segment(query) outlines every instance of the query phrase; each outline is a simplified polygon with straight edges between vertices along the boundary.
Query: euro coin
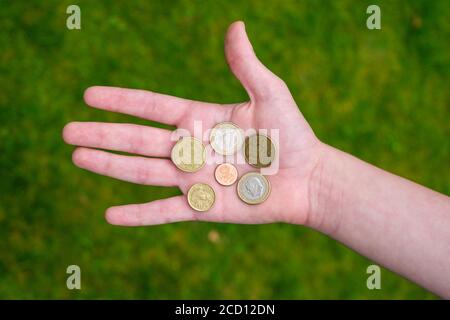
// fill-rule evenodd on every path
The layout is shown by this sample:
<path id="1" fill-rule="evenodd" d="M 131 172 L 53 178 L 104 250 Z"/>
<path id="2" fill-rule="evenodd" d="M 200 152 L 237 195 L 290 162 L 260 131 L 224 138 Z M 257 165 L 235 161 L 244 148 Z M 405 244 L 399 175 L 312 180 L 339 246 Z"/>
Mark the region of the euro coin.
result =
<path id="1" fill-rule="evenodd" d="M 245 138 L 244 154 L 246 162 L 252 166 L 258 168 L 262 168 L 270 166 L 273 161 L 275 157 L 275 147 L 270 138 L 265 135 L 261 134 L 255 134 Z"/>
<path id="2" fill-rule="evenodd" d="M 237 179 L 238 175 L 238 172 L 235 166 L 229 163 L 225 163 L 218 165 L 215 170 L 215 175 L 216 181 L 220 184 L 224 186 L 229 186 L 235 183 Z"/>
<path id="3" fill-rule="evenodd" d="M 248 204 L 259 204 L 263 202 L 268 198 L 270 194 L 271 188 L 269 181 L 266 177 L 257 172 L 249 172 L 241 177 L 238 183 L 237 188 L 238 195 L 241 200 Z"/>
<path id="4" fill-rule="evenodd" d="M 215 127 L 211 130 L 210 139 L 210 143 L 212 148 L 218 153 L 222 155 L 231 155 L 235 153 L 241 149 L 244 140 L 244 136 L 242 130 L 238 126 L 231 122 L 223 122 L 213 126 Z"/>
<path id="5" fill-rule="evenodd" d="M 171 158 L 176 167 L 181 170 L 187 172 L 195 172 L 201 169 L 205 165 L 206 159 L 206 150 L 203 144 L 200 140 L 193 137 L 183 137 L 176 143 L 172 149 L 171 154 Z"/>
<path id="6" fill-rule="evenodd" d="M 188 202 L 191 208 L 197 211 L 201 211 L 201 212 L 209 210 L 214 204 L 215 200 L 215 193 L 212 187 L 207 184 L 203 183 L 196 183 L 190 187 L 187 197 L 188 198 Z"/>

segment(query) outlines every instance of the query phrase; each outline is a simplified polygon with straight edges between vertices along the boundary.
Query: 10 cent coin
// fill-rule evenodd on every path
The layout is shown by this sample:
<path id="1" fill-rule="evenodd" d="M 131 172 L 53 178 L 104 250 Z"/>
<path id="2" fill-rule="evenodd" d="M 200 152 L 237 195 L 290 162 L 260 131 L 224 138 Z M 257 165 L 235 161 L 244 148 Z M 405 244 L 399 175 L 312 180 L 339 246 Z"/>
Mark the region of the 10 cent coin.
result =
<path id="1" fill-rule="evenodd" d="M 197 211 L 206 211 L 210 209 L 214 205 L 215 199 L 215 193 L 212 187 L 207 184 L 203 183 L 196 183 L 190 187 L 187 197 L 188 198 L 188 202 L 191 208 Z"/>

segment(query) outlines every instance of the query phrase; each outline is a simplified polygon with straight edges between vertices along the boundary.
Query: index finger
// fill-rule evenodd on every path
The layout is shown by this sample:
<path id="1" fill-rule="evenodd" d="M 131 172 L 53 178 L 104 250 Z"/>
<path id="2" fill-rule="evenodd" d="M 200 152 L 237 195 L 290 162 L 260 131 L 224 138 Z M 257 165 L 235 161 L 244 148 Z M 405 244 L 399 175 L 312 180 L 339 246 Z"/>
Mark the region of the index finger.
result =
<path id="1" fill-rule="evenodd" d="M 201 119 L 206 116 L 215 117 L 224 109 L 220 104 L 208 103 L 185 99 L 163 94 L 156 93 L 144 90 L 113 87 L 97 86 L 87 88 L 84 94 L 84 101 L 90 106 L 100 109 L 123 113 L 154 121 L 171 125 L 179 125 L 188 115 L 196 119 Z"/>

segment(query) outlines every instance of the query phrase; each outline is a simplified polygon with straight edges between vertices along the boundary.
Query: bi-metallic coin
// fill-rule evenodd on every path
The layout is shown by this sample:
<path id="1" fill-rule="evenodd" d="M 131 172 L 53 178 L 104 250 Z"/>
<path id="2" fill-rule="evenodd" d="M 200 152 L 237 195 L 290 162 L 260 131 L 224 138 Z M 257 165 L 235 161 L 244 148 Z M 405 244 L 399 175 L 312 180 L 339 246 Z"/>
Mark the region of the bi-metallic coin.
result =
<path id="1" fill-rule="evenodd" d="M 270 194 L 271 188 L 269 181 L 266 177 L 257 172 L 249 172 L 241 177 L 238 183 L 237 188 L 237 192 L 240 199 L 245 202 L 249 204 L 259 204 L 263 202 L 268 198 Z"/>
<path id="2" fill-rule="evenodd" d="M 222 155 L 231 155 L 235 153 L 240 150 L 244 141 L 244 137 L 242 129 L 235 124 L 231 122 L 223 122 L 216 125 L 211 131 L 210 138 L 210 143 L 213 149 L 218 153 Z"/>

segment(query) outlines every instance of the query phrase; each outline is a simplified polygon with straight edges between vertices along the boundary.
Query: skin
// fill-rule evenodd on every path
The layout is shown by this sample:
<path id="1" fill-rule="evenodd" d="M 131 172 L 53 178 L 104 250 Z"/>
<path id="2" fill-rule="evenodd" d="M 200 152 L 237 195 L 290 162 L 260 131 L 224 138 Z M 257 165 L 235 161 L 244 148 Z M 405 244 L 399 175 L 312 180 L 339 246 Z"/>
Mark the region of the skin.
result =
<path id="1" fill-rule="evenodd" d="M 73 154 L 73 163 L 87 170 L 134 183 L 163 186 L 178 186 L 184 195 L 143 203 L 112 207 L 106 210 L 106 220 L 113 225 L 138 226 L 197 220 L 214 222 L 255 224 L 282 222 L 309 226 L 334 238 L 379 263 L 444 297 L 450 297 L 450 201 L 448 197 L 376 168 L 320 142 L 299 110 L 286 84 L 263 65 L 255 55 L 242 22 L 235 22 L 229 27 L 225 42 L 226 58 L 231 70 L 246 90 L 250 99 L 246 102 L 226 105 L 193 101 L 147 91 L 108 87 L 89 87 L 83 97 L 90 107 L 127 114 L 193 131 L 194 121 L 202 121 L 203 129 L 209 129 L 219 122 L 230 121 L 245 129 L 279 129 L 279 169 L 277 174 L 268 176 L 272 187 L 271 196 L 263 203 L 256 206 L 247 205 L 238 198 L 234 187 L 220 187 L 214 179 L 215 163 L 209 163 L 197 173 L 186 173 L 177 169 L 170 160 L 170 152 L 175 143 L 170 130 L 131 124 L 79 122 L 68 123 L 63 130 L 64 141 L 77 147 Z M 186 197 L 189 187 L 196 182 L 206 182 L 215 189 L 216 203 L 207 213 L 199 213 L 189 207 Z M 236 166 L 240 174 L 256 170 L 245 164 Z M 126 152 L 137 156 L 120 155 L 98 149 Z"/>

